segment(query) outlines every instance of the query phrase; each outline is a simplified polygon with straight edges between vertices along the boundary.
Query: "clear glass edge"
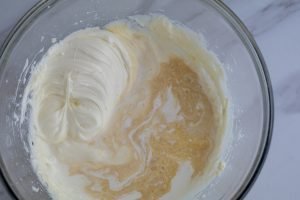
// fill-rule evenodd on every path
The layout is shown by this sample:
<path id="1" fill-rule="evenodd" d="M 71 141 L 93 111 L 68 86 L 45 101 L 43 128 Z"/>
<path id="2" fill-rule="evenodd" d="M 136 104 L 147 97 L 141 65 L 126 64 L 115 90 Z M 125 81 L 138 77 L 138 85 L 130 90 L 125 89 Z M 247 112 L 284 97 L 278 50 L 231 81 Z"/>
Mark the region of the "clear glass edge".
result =
<path id="1" fill-rule="evenodd" d="M 267 156 L 271 143 L 274 119 L 274 105 L 273 92 L 268 70 L 261 52 L 252 35 L 245 25 L 226 4 L 219 0 L 203 0 L 219 11 L 224 18 L 232 27 L 243 42 L 245 46 L 248 50 L 251 56 L 254 61 L 261 85 L 264 99 L 264 125 L 263 134 L 264 138 L 261 142 L 259 152 L 252 167 L 245 180 L 235 194 L 233 194 L 232 199 L 243 199 L 247 194 L 256 180 L 262 168 Z M 28 24 L 45 9 L 59 0 L 41 0 L 30 9 L 19 21 L 10 32 L 0 49 L 0 84 L 2 83 L 3 67 L 1 67 L 5 62 L 5 55 L 9 53 L 16 41 L 15 39 L 22 34 L 22 31 L 25 30 Z M 21 196 L 18 192 L 7 173 L 2 157 L 0 155 L 0 171 L 6 182 L 6 184 L 16 199 L 21 199 Z"/>
<path id="2" fill-rule="evenodd" d="M 6 60 L 5 55 L 9 55 L 10 51 L 13 49 L 14 45 L 18 40 L 17 40 L 21 35 L 23 31 L 27 28 L 28 24 L 38 16 L 43 10 L 48 9 L 46 8 L 59 0 L 41 0 L 38 2 L 29 10 L 25 14 L 16 24 L 9 33 L 4 42 L 0 48 L 0 85 L 2 85 L 4 70 L 5 70 L 3 66 L 5 64 Z M 22 197 L 15 186 L 14 186 L 13 182 L 7 173 L 7 167 L 6 169 L 1 153 L 0 155 L 0 177 L 4 178 L 3 180 L 5 185 L 11 194 L 9 195 L 13 196 L 13 198 L 17 199 L 22 200 Z"/>
<path id="3" fill-rule="evenodd" d="M 258 177 L 261 171 L 267 156 L 268 152 L 270 148 L 273 129 L 274 119 L 274 102 L 272 86 L 271 81 L 267 67 L 266 63 L 260 50 L 254 38 L 250 32 L 244 24 L 236 15 L 227 5 L 221 1 L 215 0 L 204 0 L 208 3 L 220 11 L 220 12 L 236 32 L 244 44 L 251 56 L 255 64 L 258 76 L 261 84 L 264 101 L 264 116 L 263 139 L 261 142 L 259 150 L 254 163 L 252 167 L 245 180 L 237 191 L 232 197 L 232 199 L 243 199 L 248 193 Z"/>

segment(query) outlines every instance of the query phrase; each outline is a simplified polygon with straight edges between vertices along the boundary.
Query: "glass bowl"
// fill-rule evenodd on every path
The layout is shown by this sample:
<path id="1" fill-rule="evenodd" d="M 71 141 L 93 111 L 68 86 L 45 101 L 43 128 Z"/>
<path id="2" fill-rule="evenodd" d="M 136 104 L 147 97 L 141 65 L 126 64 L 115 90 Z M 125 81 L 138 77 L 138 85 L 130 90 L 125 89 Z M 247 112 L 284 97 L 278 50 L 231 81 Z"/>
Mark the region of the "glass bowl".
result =
<path id="1" fill-rule="evenodd" d="M 115 0 L 45 0 L 38 3 L 19 21 L 7 39 L 1 50 L 0 71 L 1 78 L 0 83 L 0 161 L 2 173 L 17 199 L 32 200 L 51 199 L 45 187 L 41 184 L 32 168 L 30 161 L 30 145 L 27 140 L 28 130 L 28 123 L 20 123 L 18 118 L 21 111 L 22 96 L 32 69 L 54 41 L 59 41 L 72 32 L 84 28 L 104 25 L 111 21 L 133 15 L 155 13 L 159 13 L 184 24 L 195 31 L 201 33 L 204 37 L 210 50 L 214 52 L 223 64 L 226 77 L 226 82 L 230 97 L 232 117 L 232 126 L 231 133 L 226 136 L 225 146 L 221 155 L 226 164 L 222 173 L 211 181 L 207 186 L 199 190 L 198 194 L 193 199 L 240 199 L 245 195 L 257 177 L 265 159 L 270 144 L 273 122 L 273 101 L 271 85 L 266 67 L 261 54 L 255 42 L 249 32 L 242 23 L 221 1 L 203 0 L 125 0 L 121 1 Z"/>

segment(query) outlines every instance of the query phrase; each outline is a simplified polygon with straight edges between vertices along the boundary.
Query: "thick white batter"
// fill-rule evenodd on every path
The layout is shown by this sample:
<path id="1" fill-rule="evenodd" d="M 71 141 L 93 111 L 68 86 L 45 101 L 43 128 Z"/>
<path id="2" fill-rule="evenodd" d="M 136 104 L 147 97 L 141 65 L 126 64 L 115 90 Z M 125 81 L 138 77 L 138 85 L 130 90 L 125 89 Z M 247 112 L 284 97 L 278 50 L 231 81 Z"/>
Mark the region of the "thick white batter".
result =
<path id="1" fill-rule="evenodd" d="M 222 87 L 222 72 L 220 64 L 214 55 L 208 51 L 195 33 L 172 22 L 161 16 L 136 16 L 129 20 L 117 21 L 109 24 L 102 29 L 96 28 L 81 30 L 70 35 L 62 41 L 52 47 L 37 66 L 26 89 L 33 95 L 28 101 L 32 107 L 31 118 L 31 138 L 35 144 L 32 148 L 32 161 L 37 173 L 53 198 L 58 200 L 95 199 L 118 199 L 122 200 L 149 199 L 171 199 L 183 197 L 195 183 L 199 182 L 215 161 L 214 157 L 218 151 L 226 122 L 226 101 Z"/>

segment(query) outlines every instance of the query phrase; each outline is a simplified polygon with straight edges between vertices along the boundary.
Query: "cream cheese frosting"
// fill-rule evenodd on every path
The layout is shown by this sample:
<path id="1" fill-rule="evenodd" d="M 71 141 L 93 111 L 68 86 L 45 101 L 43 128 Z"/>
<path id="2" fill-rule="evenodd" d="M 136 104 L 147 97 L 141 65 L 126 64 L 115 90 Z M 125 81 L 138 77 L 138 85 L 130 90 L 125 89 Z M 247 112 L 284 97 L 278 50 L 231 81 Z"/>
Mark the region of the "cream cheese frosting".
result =
<path id="1" fill-rule="evenodd" d="M 53 143 L 58 143 L 64 141 L 68 136 L 74 138 L 81 140 L 88 140 L 94 137 L 99 131 L 104 130 L 111 116 L 114 107 L 121 95 L 127 85 L 130 71 L 128 68 L 131 64 L 127 51 L 118 38 L 108 31 L 96 29 L 91 29 L 74 33 L 62 43 L 51 49 L 48 53 L 48 57 L 40 63 L 41 71 L 33 83 L 32 88 L 36 94 L 41 94 L 35 96 L 34 113 L 34 123 L 37 129 L 37 133 L 47 141 Z"/>
<path id="2" fill-rule="evenodd" d="M 46 185 L 50 195 L 55 199 L 117 199 L 121 200 L 150 199 L 166 200 L 185 195 L 193 184 L 197 183 L 215 161 L 215 156 L 218 152 L 226 123 L 226 114 L 227 102 L 222 85 L 223 75 L 220 62 L 206 47 L 197 34 L 163 16 L 150 15 L 148 16 L 135 16 L 128 19 L 113 22 L 102 28 L 90 28 L 74 32 L 58 43 L 53 45 L 37 66 L 26 89 L 30 95 L 26 99 L 31 106 L 31 139 L 34 143 L 31 152 L 33 165 L 41 181 Z"/>

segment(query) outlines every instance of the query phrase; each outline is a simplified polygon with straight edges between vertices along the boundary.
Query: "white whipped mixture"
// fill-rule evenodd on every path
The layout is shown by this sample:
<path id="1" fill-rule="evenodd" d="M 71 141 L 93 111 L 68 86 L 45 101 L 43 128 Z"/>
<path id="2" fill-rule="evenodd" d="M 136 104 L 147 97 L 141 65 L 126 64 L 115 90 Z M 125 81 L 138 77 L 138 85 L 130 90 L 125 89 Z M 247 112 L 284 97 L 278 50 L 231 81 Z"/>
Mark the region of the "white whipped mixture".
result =
<path id="1" fill-rule="evenodd" d="M 217 130 L 214 149 L 209 155 L 213 157 L 217 152 L 226 121 L 226 101 L 222 87 L 222 70 L 216 57 L 206 49 L 197 34 L 174 23 L 162 16 L 138 16 L 125 20 L 117 21 L 106 25 L 103 29 L 97 28 L 90 28 L 73 33 L 52 47 L 36 67 L 26 91 L 32 95 L 27 100 L 31 107 L 31 139 L 34 143 L 32 150 L 32 163 L 42 182 L 46 185 L 49 192 L 52 197 L 59 200 L 100 199 L 108 199 L 111 193 L 101 193 L 106 187 L 115 192 L 113 197 L 122 200 L 150 199 L 139 190 L 127 189 L 137 178 L 141 176 L 153 157 L 154 152 L 149 146 L 149 138 L 156 135 L 146 128 L 137 138 L 133 135 L 134 117 L 138 111 L 144 109 L 150 101 L 148 97 L 151 92 L 147 85 L 149 81 L 159 74 L 161 70 L 160 65 L 175 56 L 183 60 L 197 75 L 204 91 L 211 103 Z M 188 191 L 188 185 L 198 180 L 192 178 L 194 170 L 191 162 L 187 161 L 178 162 L 176 175 L 172 178 L 171 187 L 160 199 L 169 200 L 178 199 L 180 195 L 184 196 Z M 179 123 L 186 116 L 178 114 L 181 108 L 170 88 L 166 93 L 166 102 L 163 97 L 154 99 L 153 110 L 161 108 L 161 113 L 165 114 L 164 120 L 169 124 L 175 121 Z M 108 135 L 113 135 L 115 129 L 132 130 L 111 139 Z M 136 170 L 123 172 L 121 166 L 132 166 Z M 206 168 L 216 161 L 211 157 L 207 162 Z M 118 171 L 127 175 L 122 178 L 114 173 Z M 121 195 L 117 195 L 119 191 L 124 191 Z M 106 165 L 112 167 L 103 169 Z M 147 118 L 142 124 L 146 124 Z"/>

